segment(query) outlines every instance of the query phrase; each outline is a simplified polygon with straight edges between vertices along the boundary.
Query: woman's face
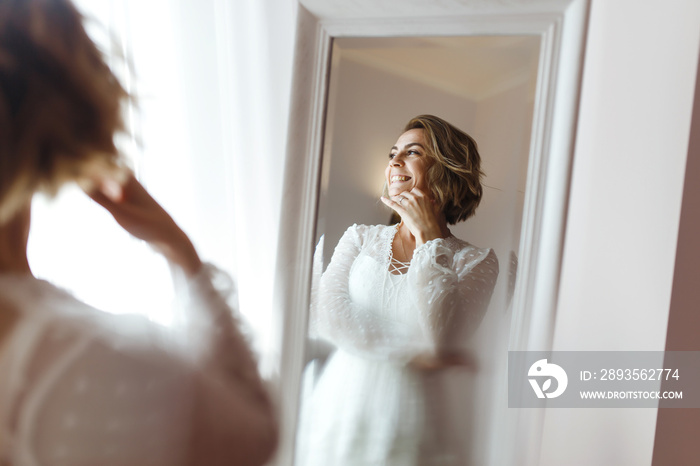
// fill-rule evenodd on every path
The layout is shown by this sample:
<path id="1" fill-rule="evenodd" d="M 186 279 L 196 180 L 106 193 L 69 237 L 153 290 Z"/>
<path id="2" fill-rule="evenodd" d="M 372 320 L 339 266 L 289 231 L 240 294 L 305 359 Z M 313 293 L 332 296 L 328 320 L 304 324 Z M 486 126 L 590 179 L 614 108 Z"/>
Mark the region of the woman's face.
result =
<path id="1" fill-rule="evenodd" d="M 411 129 L 400 136 L 390 152 L 388 165 L 385 171 L 386 182 L 388 187 L 388 193 L 391 198 L 405 191 L 410 191 L 416 187 L 426 194 L 430 194 L 427 178 L 427 172 L 432 162 L 426 151 L 427 145 L 423 129 Z"/>

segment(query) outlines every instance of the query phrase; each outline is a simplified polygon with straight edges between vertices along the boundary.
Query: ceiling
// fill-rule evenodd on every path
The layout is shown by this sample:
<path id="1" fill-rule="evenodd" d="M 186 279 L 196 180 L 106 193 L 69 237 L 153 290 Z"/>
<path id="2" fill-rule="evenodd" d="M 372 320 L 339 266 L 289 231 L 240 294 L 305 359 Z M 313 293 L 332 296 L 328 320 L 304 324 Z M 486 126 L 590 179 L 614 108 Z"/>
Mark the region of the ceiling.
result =
<path id="1" fill-rule="evenodd" d="M 535 82 L 540 44 L 540 36 L 530 35 L 494 35 L 490 36 L 420 37 L 362 38 L 335 38 L 334 43 L 334 53 L 339 53 L 343 60 L 348 60 L 449 92 L 461 97 L 477 101 L 499 93 L 528 81 Z M 534 86 L 532 86 L 532 97 L 534 100 Z"/>

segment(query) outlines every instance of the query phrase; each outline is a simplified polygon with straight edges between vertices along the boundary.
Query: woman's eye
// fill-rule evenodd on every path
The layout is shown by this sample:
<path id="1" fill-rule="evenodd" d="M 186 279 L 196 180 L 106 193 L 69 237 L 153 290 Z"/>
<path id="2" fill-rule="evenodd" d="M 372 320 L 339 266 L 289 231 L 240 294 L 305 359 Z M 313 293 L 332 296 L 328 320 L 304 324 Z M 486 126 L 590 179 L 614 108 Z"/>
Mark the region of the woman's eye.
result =
<path id="1" fill-rule="evenodd" d="M 394 158 L 396 154 L 390 153 L 389 155 L 389 159 L 393 159 Z"/>
<path id="2" fill-rule="evenodd" d="M 419 152 L 415 150 L 411 150 L 407 153 L 410 155 L 419 155 Z"/>

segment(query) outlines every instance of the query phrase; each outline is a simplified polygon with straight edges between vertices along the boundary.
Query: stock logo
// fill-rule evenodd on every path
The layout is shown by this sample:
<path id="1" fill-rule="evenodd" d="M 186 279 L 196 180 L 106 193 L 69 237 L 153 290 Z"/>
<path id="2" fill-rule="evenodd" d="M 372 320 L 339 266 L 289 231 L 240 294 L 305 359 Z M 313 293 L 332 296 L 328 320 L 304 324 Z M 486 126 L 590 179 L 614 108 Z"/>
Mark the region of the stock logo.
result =
<path id="1" fill-rule="evenodd" d="M 566 389 L 568 382 L 568 378 L 566 373 L 563 368 L 558 365 L 552 363 L 548 363 L 546 359 L 542 359 L 535 362 L 530 368 L 528 372 L 528 379 L 537 397 L 541 399 L 545 398 L 555 398 L 561 395 Z M 555 390 L 551 391 L 553 378 L 556 382 L 556 386 Z M 542 382 L 540 385 L 540 379 Z"/>

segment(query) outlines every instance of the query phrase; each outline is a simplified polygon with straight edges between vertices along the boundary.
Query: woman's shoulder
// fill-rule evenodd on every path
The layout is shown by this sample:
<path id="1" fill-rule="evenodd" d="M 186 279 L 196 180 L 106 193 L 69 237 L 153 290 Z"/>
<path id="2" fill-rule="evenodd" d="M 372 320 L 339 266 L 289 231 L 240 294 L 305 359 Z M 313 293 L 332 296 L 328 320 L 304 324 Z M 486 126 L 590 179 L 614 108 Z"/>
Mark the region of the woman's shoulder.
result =
<path id="1" fill-rule="evenodd" d="M 133 337 L 115 338 L 127 324 L 123 318 L 92 309 L 58 288 L 52 289 L 44 282 L 29 285 L 59 300 L 22 306 L 20 319 L 9 336 L 0 359 L 0 369 L 5 375 L 0 386 L 0 402 L 8 404 L 21 414 L 23 426 L 30 426 L 32 436 L 18 433 L 16 439 L 17 445 L 33 443 L 35 438 L 51 438 L 60 436 L 68 421 L 74 435 L 69 438 L 66 454 L 80 457 L 90 446 L 79 439 L 97 435 L 105 445 L 126 439 L 132 445 L 147 437 L 178 438 L 176 431 L 181 428 L 165 421 L 176 414 L 185 423 L 192 370 L 157 345 L 144 341 L 135 346 Z M 50 452 L 33 445 L 35 455 L 43 465 L 51 463 Z M 103 429 L 108 420 L 111 426 L 122 423 L 130 429 Z M 150 423 L 138 424 L 131 420 L 147 418 Z M 135 319 L 129 319 L 131 325 L 142 325 Z M 73 306 L 68 312 L 64 312 L 66 306 Z M 142 428 L 154 428 L 145 433 Z M 0 405 L 0 419 L 4 412 Z M 166 461 L 153 464 L 171 464 Z"/>
<path id="2" fill-rule="evenodd" d="M 379 238 L 389 234 L 395 229 L 395 226 L 379 225 L 374 225 L 358 224 L 356 223 L 347 228 L 345 235 L 359 240 L 363 242 L 370 240 Z"/>
<path id="3" fill-rule="evenodd" d="M 17 380 L 29 391 L 50 384 L 52 389 L 84 379 L 88 379 L 108 391 L 110 383 L 142 379 L 148 374 L 154 377 L 168 375 L 186 376 L 194 370 L 179 356 L 180 350 L 167 332 L 143 316 L 131 314 L 116 315 L 101 311 L 82 302 L 66 291 L 46 281 L 30 277 L 11 277 L 0 275 L 0 293 L 4 299 L 12 303 L 19 313 L 19 318 L 4 342 L 0 368 L 13 368 L 13 373 L 21 374 Z"/>
<path id="4" fill-rule="evenodd" d="M 0 295 L 19 312 L 18 327 L 30 328 L 37 341 L 61 341 L 67 343 L 81 341 L 100 341 L 110 346 L 121 350 L 142 352 L 144 348 L 152 348 L 154 341 L 170 346 L 166 333 L 144 316 L 132 314 L 115 315 L 97 309 L 81 301 L 68 292 L 46 281 L 29 276 L 18 277 L 0 275 Z"/>
<path id="5" fill-rule="evenodd" d="M 396 227 L 393 225 L 380 225 L 382 224 L 375 225 L 359 224 L 355 223 L 348 227 L 346 231 L 350 232 L 355 232 L 362 235 L 369 234 L 375 234 L 384 231 L 393 229 Z"/>
<path id="6" fill-rule="evenodd" d="M 447 243 L 453 248 L 457 251 L 463 251 L 472 252 L 476 254 L 484 255 L 489 253 L 493 249 L 488 247 L 480 247 L 470 242 L 457 237 L 453 235 L 451 235 L 446 238 Z"/>
<path id="7" fill-rule="evenodd" d="M 489 247 L 480 247 L 452 235 L 447 238 L 447 243 L 451 249 L 455 252 L 455 255 L 464 257 L 468 263 L 473 264 L 484 262 L 484 264 L 498 268 L 498 260 L 495 251 Z"/>
<path id="8" fill-rule="evenodd" d="M 10 303 L 20 314 L 22 318 L 50 318 L 54 320 L 69 316 L 74 317 L 82 315 L 87 315 L 95 311 L 86 304 L 73 297 L 70 293 L 58 287 L 47 281 L 28 275 L 0 274 L 0 294 L 5 302 Z"/>

